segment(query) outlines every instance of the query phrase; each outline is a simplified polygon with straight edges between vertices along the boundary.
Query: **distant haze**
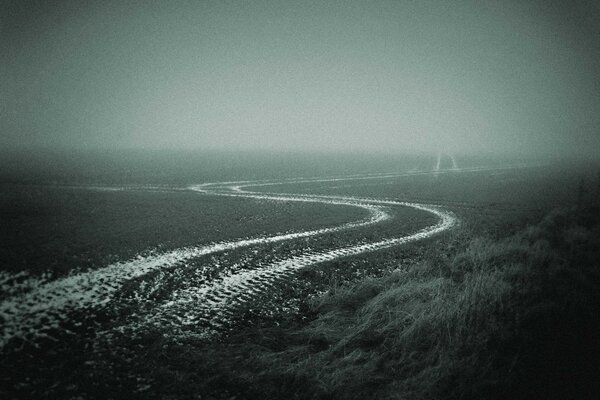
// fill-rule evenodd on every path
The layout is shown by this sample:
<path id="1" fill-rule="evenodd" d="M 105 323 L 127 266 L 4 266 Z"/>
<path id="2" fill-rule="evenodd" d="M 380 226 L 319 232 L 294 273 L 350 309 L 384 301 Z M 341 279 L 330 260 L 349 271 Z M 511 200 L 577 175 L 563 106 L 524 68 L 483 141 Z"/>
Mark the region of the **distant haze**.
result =
<path id="1" fill-rule="evenodd" d="M 269 150 L 403 152 L 429 151 L 596 155 L 600 149 L 600 9 L 596 1 L 471 1 L 376 1 L 372 2 L 328 1 L 214 1 L 17 1 L 4 1 L 0 7 L 0 148 L 16 148 L 265 149 Z"/>

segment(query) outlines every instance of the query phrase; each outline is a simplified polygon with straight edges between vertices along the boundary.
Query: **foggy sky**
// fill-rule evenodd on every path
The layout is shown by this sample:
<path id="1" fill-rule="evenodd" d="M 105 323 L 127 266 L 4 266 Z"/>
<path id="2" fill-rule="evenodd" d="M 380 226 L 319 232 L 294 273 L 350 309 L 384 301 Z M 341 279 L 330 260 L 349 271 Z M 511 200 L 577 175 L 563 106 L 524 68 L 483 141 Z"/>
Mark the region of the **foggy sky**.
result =
<path id="1" fill-rule="evenodd" d="M 594 1 L 505 2 L 487 1 L 460 2 L 438 1 L 316 2 L 81 1 L 4 1 L 0 7 L 0 147 L 157 148 L 389 151 L 482 151 L 595 154 L 600 150 L 600 10 Z"/>

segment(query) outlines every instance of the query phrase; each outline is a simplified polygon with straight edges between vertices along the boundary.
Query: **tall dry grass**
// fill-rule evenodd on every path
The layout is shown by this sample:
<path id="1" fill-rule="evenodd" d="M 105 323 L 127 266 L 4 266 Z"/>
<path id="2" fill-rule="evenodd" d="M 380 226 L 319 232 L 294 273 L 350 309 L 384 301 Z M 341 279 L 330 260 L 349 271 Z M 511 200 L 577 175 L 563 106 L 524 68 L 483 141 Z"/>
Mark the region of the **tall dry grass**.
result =
<path id="1" fill-rule="evenodd" d="M 453 255 L 398 270 L 386 277 L 366 280 L 353 285 L 336 287 L 312 304 L 318 316 L 310 325 L 290 335 L 290 345 L 276 349 L 263 348 L 254 355 L 252 362 L 265 372 L 247 382 L 250 396 L 268 387 L 267 393 L 275 397 L 285 394 L 303 398 L 394 398 L 403 399 L 490 398 L 535 398 L 541 395 L 547 398 L 589 398 L 598 393 L 598 363 L 593 356 L 600 354 L 600 326 L 595 313 L 600 310 L 600 277 L 597 260 L 600 250 L 598 221 L 573 210 L 552 213 L 539 224 L 502 240 L 474 238 L 465 249 Z"/>
<path id="2" fill-rule="evenodd" d="M 222 342 L 208 344 L 190 342 L 174 345 L 158 339 L 152 349 L 143 354 L 143 371 L 152 377 L 155 390 L 150 397 L 194 398 L 199 394 L 207 398 L 314 399 L 600 399 L 600 278 L 600 213 L 593 207 L 552 212 L 540 222 L 501 239 L 477 235 L 465 240 L 471 233 L 463 231 L 427 244 L 429 251 L 419 264 L 399 265 L 397 270 L 381 278 L 368 278 L 353 284 L 337 284 L 309 304 L 308 322 L 255 325 L 234 333 Z"/>

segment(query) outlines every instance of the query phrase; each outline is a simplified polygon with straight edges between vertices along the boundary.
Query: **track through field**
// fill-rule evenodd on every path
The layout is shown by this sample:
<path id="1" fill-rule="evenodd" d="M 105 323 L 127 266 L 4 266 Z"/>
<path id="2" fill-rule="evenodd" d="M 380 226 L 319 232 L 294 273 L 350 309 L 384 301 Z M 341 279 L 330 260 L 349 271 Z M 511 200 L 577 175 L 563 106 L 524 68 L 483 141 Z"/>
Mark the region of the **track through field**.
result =
<path id="1" fill-rule="evenodd" d="M 131 320 L 131 324 L 160 324 L 167 320 L 171 324 L 194 327 L 200 335 L 210 336 L 226 327 L 237 307 L 250 301 L 280 279 L 285 279 L 303 267 L 379 250 L 430 237 L 453 227 L 458 222 L 452 213 L 436 206 L 388 200 L 352 197 L 270 193 L 250 191 L 250 187 L 263 187 L 286 183 L 309 183 L 390 178 L 415 174 L 427 174 L 432 172 L 400 174 L 382 174 L 329 178 L 293 179 L 295 180 L 210 183 L 191 186 L 186 188 L 201 195 L 234 197 L 281 202 L 307 202 L 358 207 L 368 211 L 368 218 L 331 227 L 263 237 L 248 238 L 174 250 L 160 254 L 141 256 L 129 261 L 119 262 L 96 270 L 75 274 L 37 285 L 30 290 L 4 298 L 0 304 L 0 349 L 15 339 L 33 342 L 41 338 L 51 338 L 56 331 L 77 312 L 117 307 L 115 296 L 123 285 L 130 280 L 143 277 L 152 272 L 172 269 L 190 260 L 215 253 L 313 237 L 350 230 L 363 230 L 393 217 L 385 210 L 391 207 L 409 207 L 436 215 L 437 222 L 414 233 L 365 243 L 334 247 L 297 254 L 246 269 L 225 272 L 198 286 L 174 290 L 168 301 L 157 304 Z M 128 327 L 121 326 L 114 328 L 122 331 Z"/>

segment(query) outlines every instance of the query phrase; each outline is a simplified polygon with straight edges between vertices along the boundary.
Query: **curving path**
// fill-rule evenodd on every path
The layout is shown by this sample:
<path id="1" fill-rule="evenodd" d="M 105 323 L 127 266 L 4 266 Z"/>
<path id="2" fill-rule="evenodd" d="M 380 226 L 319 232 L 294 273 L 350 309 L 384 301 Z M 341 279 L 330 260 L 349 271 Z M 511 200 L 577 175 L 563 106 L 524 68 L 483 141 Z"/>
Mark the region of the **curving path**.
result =
<path id="1" fill-rule="evenodd" d="M 169 301 L 153 309 L 151 314 L 144 315 L 142 319 L 123 328 L 131 331 L 142 330 L 144 325 L 165 326 L 172 328 L 191 326 L 195 336 L 211 336 L 227 325 L 235 314 L 236 308 L 250 301 L 280 280 L 285 279 L 302 268 L 336 259 L 384 249 L 429 237 L 446 230 L 457 224 L 457 220 L 453 213 L 431 205 L 366 198 L 293 194 L 287 195 L 248 191 L 244 188 L 275 185 L 279 183 L 267 183 L 231 182 L 226 185 L 216 184 L 193 185 L 190 189 L 208 194 L 266 200 L 287 201 L 314 201 L 374 208 L 395 206 L 410 207 L 433 214 L 438 217 L 437 223 L 410 234 L 394 238 L 377 241 L 371 243 L 333 248 L 318 252 L 310 252 L 276 261 L 250 270 L 245 270 L 229 273 L 203 285 L 175 291 Z M 384 213 L 385 217 L 372 217 L 370 223 L 377 223 L 390 217 Z M 330 182 L 334 179 L 313 179 L 309 182 Z M 340 226 L 329 231 L 343 230 Z M 309 180 L 302 180 L 294 182 L 306 182 Z"/>
<path id="2" fill-rule="evenodd" d="M 345 257 L 383 249 L 426 238 L 448 229 L 458 222 L 453 214 L 435 206 L 395 201 L 353 197 L 266 193 L 245 190 L 250 187 L 267 186 L 285 183 L 331 182 L 345 180 L 379 179 L 408 175 L 404 173 L 327 178 L 298 179 L 282 181 L 267 181 L 212 183 L 192 186 L 187 189 L 206 195 L 226 196 L 285 202 L 309 202 L 360 207 L 370 212 L 367 218 L 327 228 L 263 237 L 249 238 L 175 250 L 159 254 L 138 257 L 129 261 L 119 262 L 97 270 L 72 275 L 40 284 L 27 292 L 7 297 L 0 304 L 0 349 L 14 339 L 33 341 L 43 337 L 50 337 L 75 311 L 97 309 L 111 305 L 115 295 L 125 282 L 157 270 L 170 268 L 188 260 L 218 252 L 321 235 L 353 229 L 363 229 L 391 218 L 385 209 L 389 207 L 410 207 L 431 213 L 438 217 L 438 222 L 412 234 L 365 244 L 333 248 L 318 252 L 311 252 L 287 258 L 248 270 L 226 273 L 198 287 L 182 289 L 174 292 L 168 302 L 156 305 L 149 315 L 144 316 L 147 321 L 160 320 L 173 316 L 179 325 L 200 325 L 209 334 L 226 324 L 237 306 L 250 300 L 279 279 L 283 279 L 304 267 Z"/>

